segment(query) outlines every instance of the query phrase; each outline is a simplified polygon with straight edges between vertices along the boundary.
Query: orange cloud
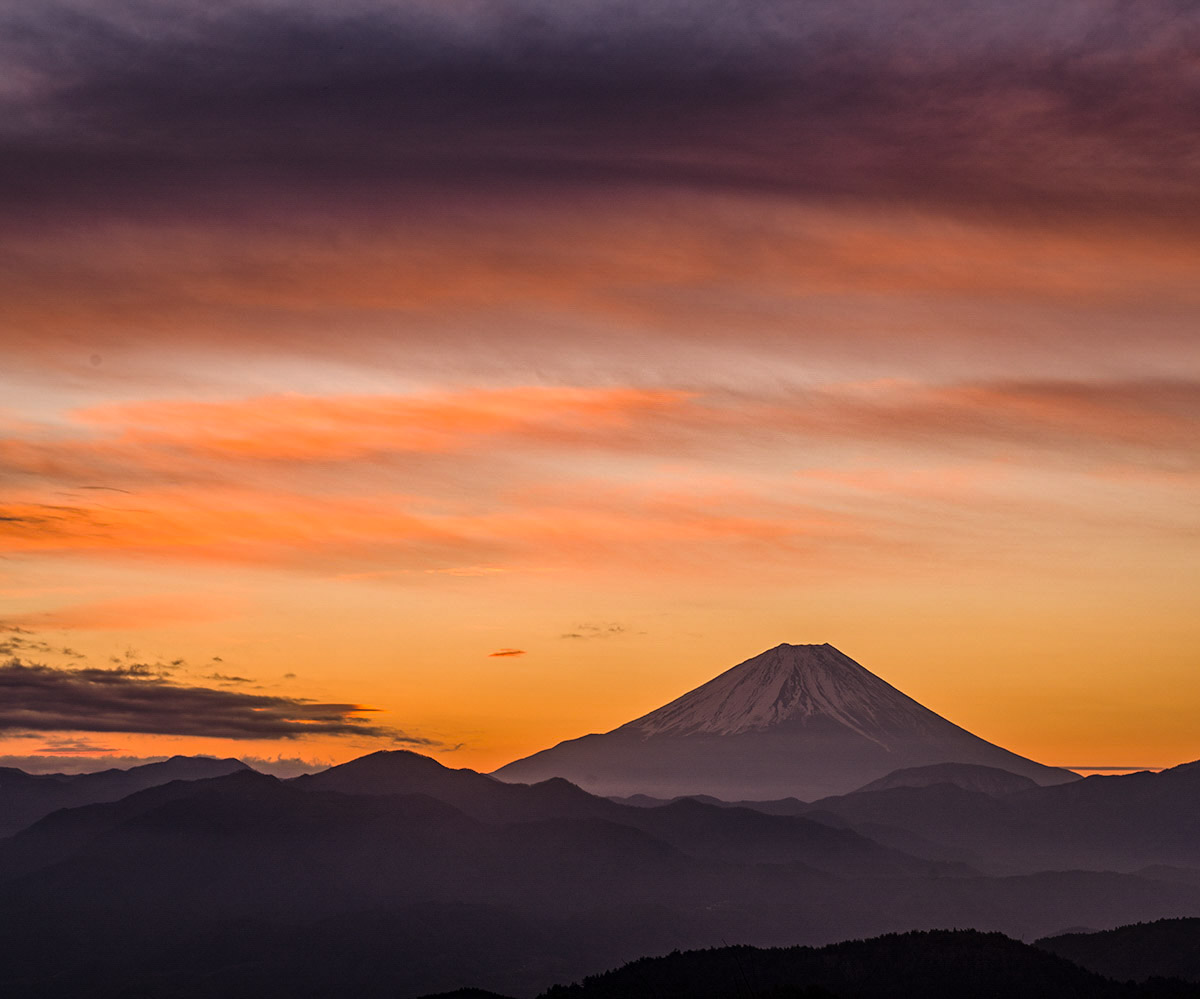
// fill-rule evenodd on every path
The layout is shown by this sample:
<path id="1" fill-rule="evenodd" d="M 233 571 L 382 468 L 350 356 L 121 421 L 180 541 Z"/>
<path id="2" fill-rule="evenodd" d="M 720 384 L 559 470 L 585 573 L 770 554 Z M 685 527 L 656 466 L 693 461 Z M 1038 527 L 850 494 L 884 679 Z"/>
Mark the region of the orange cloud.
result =
<path id="1" fill-rule="evenodd" d="M 385 396 L 268 396 L 221 402 L 167 400 L 104 406 L 75 411 L 65 425 L 11 425 L 0 439 L 0 458 L 9 472 L 40 483 L 88 488 L 189 482 L 270 483 L 283 474 L 293 489 L 327 489 L 347 472 L 332 465 L 356 466 L 359 475 L 382 475 L 385 460 L 403 461 L 408 478 L 425 468 L 452 477 L 469 462 L 475 482 L 486 467 L 503 465 L 530 450 L 556 452 L 569 464 L 574 454 L 742 459 L 799 444 L 849 441 L 917 443 L 934 450 L 1008 446 L 1035 456 L 1044 449 L 1070 451 L 1074 459 L 1152 465 L 1195 463 L 1200 415 L 1200 382 L 1161 379 L 1125 382 L 1013 382 L 937 385 L 892 381 L 757 396 L 675 389 L 528 387 Z M 78 515 L 72 504 L 43 502 L 40 511 L 11 510 L 9 517 L 37 517 L 48 523 Z M 435 464 L 438 455 L 454 456 L 455 461 Z M 501 481 L 512 471 L 488 474 Z"/>
<path id="2" fill-rule="evenodd" d="M 121 404 L 76 411 L 72 419 L 83 426 L 114 430 L 116 446 L 144 446 L 232 459 L 309 461 L 348 460 L 388 452 L 460 450 L 481 438 L 503 435 L 528 437 L 562 443 L 603 436 L 637 419 L 679 407 L 691 394 L 682 391 L 629 388 L 524 387 L 508 389 L 479 389 L 413 396 L 269 396 L 231 402 L 168 401 Z"/>
<path id="3" fill-rule="evenodd" d="M 67 231 L 22 232 L 8 255 L 1 287 L 10 324 L 34 333 L 12 347 L 12 366 L 118 384 L 170 375 L 191 383 L 196 358 L 229 364 L 226 376 L 278 359 L 315 358 L 369 366 L 383 364 L 477 381 L 500 367 L 620 378 L 626 371 L 667 368 L 686 379 L 722 376 L 721 357 L 705 359 L 704 350 L 736 344 L 746 373 L 777 360 L 808 362 L 814 353 L 859 362 L 867 344 L 883 366 L 911 371 L 914 353 L 938 362 L 948 345 L 987 371 L 998 350 L 1009 363 L 1057 355 L 1075 370 L 1083 352 L 1163 345 L 1178 355 L 1198 301 L 1194 279 L 1200 259 L 1191 229 L 1022 219 L 1005 224 L 898 208 L 830 207 L 789 198 L 629 190 L 587 203 L 574 192 L 560 199 L 506 198 L 456 213 L 404 204 L 401 217 L 348 211 L 333 220 L 262 207 L 242 226 L 109 222 Z M 1032 306 L 1055 332 L 1052 339 L 1025 332 Z M 1136 322 L 1114 335 L 1112 318 L 1127 312 Z"/>
<path id="4" fill-rule="evenodd" d="M 1009 488 L 1001 471 L 1062 477 L 1055 456 L 1069 455 L 1073 472 L 1109 476 L 1120 467 L 1200 472 L 1200 385 L 1192 382 L 923 384 L 890 380 L 767 397 L 628 388 L 518 388 L 368 397 L 271 396 L 228 402 L 151 402 L 86 409 L 51 431 L 22 426 L 0 445 L 0 454 L 25 483 L 0 506 L 0 538 L 8 553 L 117 556 L 286 567 L 363 578 L 397 577 L 408 571 L 480 577 L 518 569 L 650 563 L 668 568 L 741 559 L 821 558 L 836 549 L 885 553 L 928 543 L 937 533 L 910 506 L 955 503 L 954 519 L 1062 514 L 1032 487 Z M 863 494 L 854 498 L 829 493 L 839 479 Z M 131 491 L 86 488 L 97 480 L 131 486 Z M 1166 512 L 1182 524 L 1177 502 Z"/>
<path id="5" fill-rule="evenodd" d="M 695 393 L 669 389 L 544 387 L 535 386 L 387 396 L 268 396 L 221 402 L 169 400 L 111 405 L 74 411 L 62 425 L 11 425 L 0 439 L 0 460 L 11 473 L 64 486 L 95 488 L 95 484 L 134 486 L 142 483 L 229 480 L 243 483 L 256 465 L 269 478 L 273 465 L 324 466 L 333 463 L 366 463 L 389 457 L 453 454 L 473 448 L 481 454 L 513 447 L 615 447 L 637 435 L 641 427 L 657 425 L 687 405 Z"/>

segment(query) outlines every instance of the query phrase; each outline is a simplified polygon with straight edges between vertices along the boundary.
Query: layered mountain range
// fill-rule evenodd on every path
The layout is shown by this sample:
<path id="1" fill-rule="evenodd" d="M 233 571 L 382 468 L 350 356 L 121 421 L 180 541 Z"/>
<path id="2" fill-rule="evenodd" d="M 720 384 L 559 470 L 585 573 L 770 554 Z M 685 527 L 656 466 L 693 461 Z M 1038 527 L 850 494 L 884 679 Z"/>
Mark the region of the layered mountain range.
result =
<path id="1" fill-rule="evenodd" d="M 926 777 L 978 778 L 972 766 L 925 775 L 899 774 L 883 788 L 807 803 L 792 798 L 745 807 L 685 798 L 647 807 L 597 797 L 560 778 L 525 786 L 446 766 L 412 752 L 377 752 L 318 774 L 284 781 L 243 768 L 215 778 L 171 781 L 116 800 L 55 810 L 0 844 L 0 919 L 8 929 L 8 945 L 0 954 L 0 991 L 13 997 L 222 996 L 413 996 L 472 984 L 524 997 L 647 954 L 735 941 L 764 946 L 815 944 L 922 927 L 969 926 L 1028 939 L 1080 926 L 1101 929 L 1145 920 L 1200 915 L 1200 837 L 1196 837 L 1200 766 L 1033 788 L 1011 773 L 1018 790 L 975 790 Z M 1130 833 L 1143 816 L 1148 830 Z"/>
<path id="2" fill-rule="evenodd" d="M 982 739 L 929 710 L 830 645 L 781 645 L 743 662 L 675 700 L 609 732 L 573 739 L 500 768 L 494 775 L 506 781 L 531 782 L 561 776 L 594 793 L 615 796 L 642 794 L 660 797 L 705 794 L 728 800 L 796 797 L 805 800 L 849 792 L 898 770 L 941 764 L 968 764 L 1002 770 L 1045 786 L 1079 779 L 1075 773 L 1035 762 Z"/>
<path id="3" fill-rule="evenodd" d="M 179 780 L 187 781 L 219 776 L 250 768 L 240 760 L 177 756 L 167 760 L 126 769 L 112 768 L 95 772 L 76 774 L 30 774 L 16 768 L 0 768 L 0 837 L 11 834 L 58 809 L 118 800 L 140 790 Z"/>
<path id="4" fill-rule="evenodd" d="M 1194 976 L 1194 963 L 1172 956 L 1195 939 L 1200 917 L 1200 762 L 1152 773 L 1077 778 L 987 743 L 922 707 L 829 646 L 779 646 L 610 734 L 574 741 L 489 776 L 404 750 L 374 753 L 315 774 L 282 781 L 232 760 L 187 759 L 76 777 L 0 771 L 0 815 L 15 834 L 0 840 L 0 922 L 8 934 L 0 955 L 0 994 L 17 999 L 91 999 L 357 996 L 400 999 L 469 986 L 525 998 L 647 955 L 733 943 L 792 950 L 686 955 L 666 963 L 643 962 L 547 996 L 881 996 L 978 994 L 977 982 L 1007 982 L 1000 996 L 1196 997 L 1197 988 L 1182 982 L 1120 987 L 1099 974 Z M 1083 966 L 1069 965 L 1000 936 L 916 934 L 810 952 L 795 947 L 941 927 L 967 927 L 1026 940 L 1055 935 L 1047 946 Z M 526 783 L 511 780 L 519 766 L 579 764 L 576 744 L 587 745 L 591 789 L 638 790 L 620 800 L 591 792 L 560 775 Z M 912 989 L 861 975 L 876 961 L 907 963 Z M 740 962 L 754 981 L 713 982 L 712 962 Z M 1108 948 L 1082 933 L 1167 918 L 1176 921 L 1122 931 Z M 652 795 L 680 787 L 724 790 L 724 796 Z"/>

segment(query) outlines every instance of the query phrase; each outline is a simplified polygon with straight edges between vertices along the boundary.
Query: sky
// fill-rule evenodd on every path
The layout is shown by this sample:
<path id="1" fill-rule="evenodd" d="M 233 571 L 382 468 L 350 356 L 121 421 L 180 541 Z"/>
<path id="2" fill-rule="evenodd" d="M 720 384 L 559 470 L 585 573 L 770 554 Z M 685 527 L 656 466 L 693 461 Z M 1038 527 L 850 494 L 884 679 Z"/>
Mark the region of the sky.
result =
<path id="1" fill-rule="evenodd" d="M 985 738 L 1045 763 L 1078 767 L 1160 767 L 1200 758 L 1200 142 L 1200 11 L 1187 0 L 977 0 L 954 4 L 904 0 L 431 0 L 414 2 L 0 0 L 0 746 L 0 763 L 60 768 L 190 753 L 327 764 L 390 747 L 485 771 L 570 737 L 612 729 L 777 643 L 830 643 L 924 704 Z"/>

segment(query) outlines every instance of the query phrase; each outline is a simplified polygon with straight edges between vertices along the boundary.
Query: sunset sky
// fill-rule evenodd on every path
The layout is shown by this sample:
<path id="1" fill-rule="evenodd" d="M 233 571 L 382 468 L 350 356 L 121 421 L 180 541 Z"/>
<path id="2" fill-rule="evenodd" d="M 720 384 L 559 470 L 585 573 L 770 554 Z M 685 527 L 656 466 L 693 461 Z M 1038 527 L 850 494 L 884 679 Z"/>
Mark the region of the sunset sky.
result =
<path id="1" fill-rule="evenodd" d="M 338 762 L 378 748 L 417 748 L 450 765 L 489 770 L 565 738 L 613 728 L 777 643 L 829 642 L 922 703 L 987 739 L 1048 764 L 1082 767 L 1168 766 L 1200 754 L 1200 15 L 1185 0 L 982 0 L 959 4 L 903 0 L 425 0 L 421 2 L 0 0 L 0 552 L 0 765 L 33 756 L 132 758 L 193 753 Z"/>

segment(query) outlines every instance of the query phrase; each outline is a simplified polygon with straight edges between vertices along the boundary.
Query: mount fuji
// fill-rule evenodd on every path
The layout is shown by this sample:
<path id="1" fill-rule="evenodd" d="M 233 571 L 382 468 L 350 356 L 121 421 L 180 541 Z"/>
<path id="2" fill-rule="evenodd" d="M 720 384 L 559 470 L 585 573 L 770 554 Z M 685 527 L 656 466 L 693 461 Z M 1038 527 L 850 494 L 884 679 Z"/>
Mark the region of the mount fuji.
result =
<path id="1" fill-rule="evenodd" d="M 706 794 L 729 800 L 797 798 L 808 800 L 851 792 L 898 769 L 952 763 L 995 767 L 1048 786 L 1078 779 L 1073 772 L 1040 764 L 981 739 L 919 704 L 832 646 L 781 644 L 732 668 L 673 701 L 610 732 L 572 739 L 498 769 L 493 776 L 508 782 L 535 782 L 561 776 L 593 793 L 611 796 L 642 794 L 657 797 Z"/>

